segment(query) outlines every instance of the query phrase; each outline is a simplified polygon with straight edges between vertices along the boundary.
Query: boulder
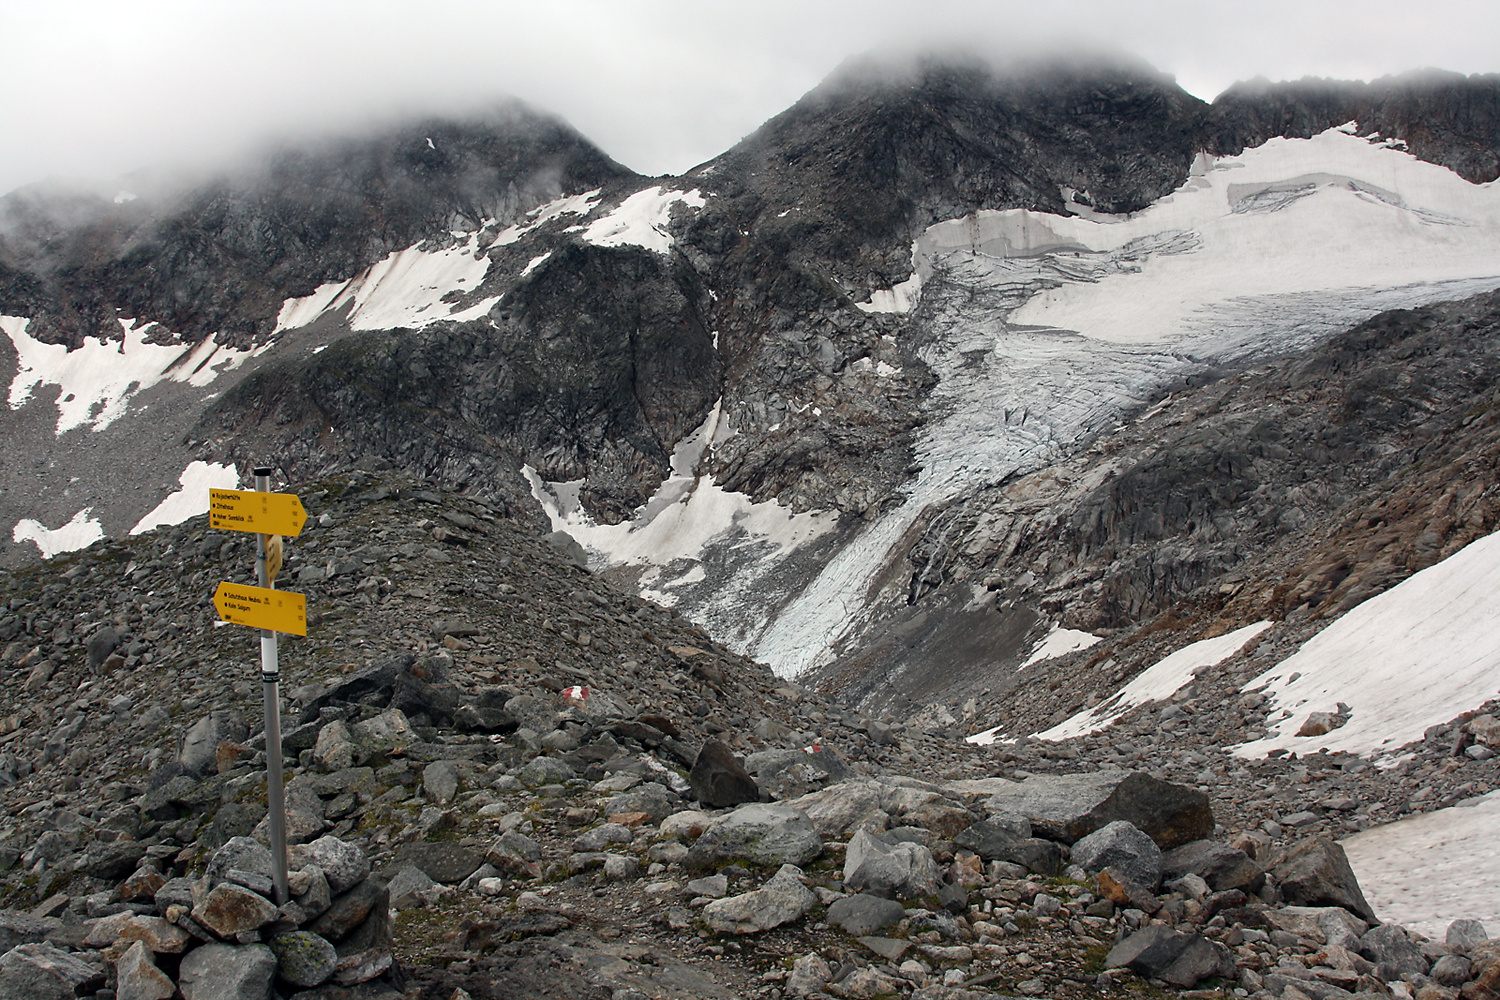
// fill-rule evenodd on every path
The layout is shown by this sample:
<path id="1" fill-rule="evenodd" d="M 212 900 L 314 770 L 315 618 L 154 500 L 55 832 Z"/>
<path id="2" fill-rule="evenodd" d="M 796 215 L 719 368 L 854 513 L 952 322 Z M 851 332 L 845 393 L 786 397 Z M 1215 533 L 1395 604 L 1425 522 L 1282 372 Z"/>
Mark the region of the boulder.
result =
<path id="1" fill-rule="evenodd" d="M 1075 775 L 1034 775 L 989 797 L 984 804 L 985 811 L 1015 813 L 1027 817 L 1038 835 L 1070 844 L 1115 820 L 1126 820 L 1153 839 L 1163 851 L 1210 835 L 1215 827 L 1208 796 L 1198 789 L 1163 781 L 1141 772 L 1106 770 Z"/>
<path id="2" fill-rule="evenodd" d="M 369 874 L 371 867 L 369 859 L 361 848 L 332 836 L 323 836 L 307 844 L 296 847 L 290 853 L 298 868 L 311 864 L 316 865 L 326 878 L 330 892 L 335 894 L 340 893 L 357 884 Z"/>
<path id="3" fill-rule="evenodd" d="M 502 688 L 490 686 L 479 688 L 471 700 L 457 708 L 454 713 L 454 728 L 466 732 L 495 733 L 511 733 L 519 727 L 519 722 L 505 707 L 511 695 Z"/>
<path id="4" fill-rule="evenodd" d="M 1119 820 L 1108 824 L 1080 839 L 1073 846 L 1070 860 L 1088 872 L 1096 873 L 1107 867 L 1112 867 L 1123 873 L 1131 880 L 1153 892 L 1163 876 L 1162 852 L 1153 840 L 1127 821 Z"/>
<path id="5" fill-rule="evenodd" d="M 1226 947 L 1197 935 L 1178 932 L 1165 925 L 1156 924 L 1146 927 L 1126 937 L 1109 952 L 1105 960 L 1105 968 L 1127 967 L 1145 978 L 1156 978 L 1181 988 L 1191 988 L 1202 980 L 1213 976 L 1232 977 L 1235 971 L 1233 955 Z"/>
<path id="6" fill-rule="evenodd" d="M 1196 840 L 1164 853 L 1162 860 L 1162 876 L 1165 881 L 1173 881 L 1187 874 L 1198 875 L 1215 892 L 1237 889 L 1257 890 L 1264 881 L 1264 872 L 1244 851 L 1214 840 Z"/>
<path id="7" fill-rule="evenodd" d="M 19 944 L 43 941 L 51 933 L 61 926 L 61 921 L 54 917 L 39 917 L 20 911 L 0 910 L 0 954 L 7 951 Z"/>
<path id="8" fill-rule="evenodd" d="M 1466 919 L 1459 919 L 1450 923 L 1445 936 L 1445 943 L 1462 949 L 1466 951 L 1475 946 L 1490 939 L 1484 924 L 1480 920 Z"/>
<path id="9" fill-rule="evenodd" d="M 277 967 L 276 957 L 269 947 L 259 944 L 237 946 L 210 942 L 192 950 L 185 955 L 179 968 L 178 985 L 184 1000 L 269 1000 Z"/>
<path id="10" fill-rule="evenodd" d="M 215 886 L 202 901 L 192 908 L 191 915 L 193 920 L 222 938 L 231 938 L 239 934 L 259 928 L 277 918 L 277 907 L 269 900 L 250 890 L 227 880 Z"/>
<path id="11" fill-rule="evenodd" d="M 660 823 L 679 809 L 683 804 L 679 794 L 659 783 L 647 781 L 628 791 L 612 796 L 605 804 L 604 813 L 608 816 L 636 813 L 645 813 L 653 823 Z"/>
<path id="12" fill-rule="evenodd" d="M 743 806 L 713 822 L 690 850 L 689 861 L 699 866 L 718 861 L 742 860 L 761 865 L 805 864 L 822 854 L 823 844 L 807 815 L 800 810 L 784 804 L 756 804 Z"/>
<path id="13" fill-rule="evenodd" d="M 452 841 L 425 841 L 402 845 L 395 853 L 393 864 L 413 864 L 435 881 L 447 885 L 455 885 L 461 882 L 486 862 L 486 852 L 479 848 L 471 847 Z"/>
<path id="14" fill-rule="evenodd" d="M 703 920 L 718 933 L 746 934 L 756 933 L 801 919 L 817 902 L 817 896 L 803 884 L 801 869 L 786 863 L 759 889 L 746 893 L 712 901 L 703 908 Z"/>
<path id="15" fill-rule="evenodd" d="M 0 1000 L 69 1000 L 94 992 L 105 984 L 104 970 L 46 942 L 31 942 L 18 945 L 0 957 Z"/>
<path id="16" fill-rule="evenodd" d="M 898 842 L 886 835 L 860 831 L 849 841 L 843 872 L 846 887 L 901 899 L 915 899 L 936 894 L 941 884 L 941 872 L 930 850 L 923 845 L 909 842 Z"/>
<path id="17" fill-rule="evenodd" d="M 1016 844 L 1032 837 L 1031 825 L 1024 817 L 1016 814 L 998 813 L 972 824 L 953 838 L 956 846 L 972 851 L 987 862 L 996 860 L 1009 861 Z"/>
<path id="18" fill-rule="evenodd" d="M 746 761 L 746 767 L 755 777 L 759 785 L 775 799 L 782 800 L 794 798 L 848 779 L 854 774 L 842 757 L 830 748 L 819 746 L 802 750 L 770 750 L 752 754 Z"/>
<path id="19" fill-rule="evenodd" d="M 316 987 L 331 978 L 339 961 L 338 953 L 332 944 L 318 935 L 305 931 L 294 931 L 273 937 L 268 946 L 276 957 L 278 976 L 291 985 L 302 987 Z"/>
<path id="20" fill-rule="evenodd" d="M 156 967 L 151 950 L 142 941 L 134 941 L 115 962 L 117 984 L 116 995 L 124 1000 L 169 1000 L 176 991 L 176 987 L 169 976 Z"/>
<path id="21" fill-rule="evenodd" d="M 815 951 L 794 961 L 785 983 L 786 994 L 795 997 L 805 997 L 822 993 L 826 984 L 833 978 L 834 970 L 824 958 Z"/>
<path id="22" fill-rule="evenodd" d="M 1354 949 L 1370 925 L 1339 906 L 1311 907 L 1294 905 L 1267 909 L 1264 916 L 1267 925 L 1274 929 L 1286 931 L 1316 943 Z"/>
<path id="23" fill-rule="evenodd" d="M 215 710 L 189 728 L 183 737 L 179 753 L 179 762 L 188 773 L 203 775 L 216 771 L 216 752 L 220 743 L 227 741 L 237 743 L 243 742 L 248 737 L 248 727 L 237 714 L 227 710 Z"/>
<path id="24" fill-rule="evenodd" d="M 1375 975 L 1383 981 L 1394 981 L 1406 976 L 1425 976 L 1429 970 L 1429 963 L 1418 944 L 1411 939 L 1404 927 L 1398 924 L 1389 923 L 1375 927 L 1367 932 L 1358 941 L 1358 951 L 1366 958 L 1375 964 Z"/>
<path id="25" fill-rule="evenodd" d="M 1341 846 L 1327 838 L 1311 837 L 1293 846 L 1273 870 L 1285 901 L 1293 905 L 1342 907 L 1371 923 L 1376 922 L 1375 914 L 1363 895 L 1355 875 Z"/>
<path id="26" fill-rule="evenodd" d="M 858 893 L 837 899 L 829 906 L 826 917 L 828 923 L 841 929 L 851 936 L 858 937 L 871 934 L 878 930 L 894 926 L 905 916 L 905 909 L 900 903 L 882 896 L 866 893 Z"/>
<path id="27" fill-rule="evenodd" d="M 690 771 L 689 782 L 694 799 L 711 808 L 725 808 L 760 801 L 760 791 L 755 780 L 727 746 L 719 741 L 711 739 L 705 741 Z"/>
<path id="28" fill-rule="evenodd" d="M 431 762 L 423 770 L 422 782 L 423 792 L 430 801 L 440 805 L 445 805 L 453 801 L 459 789 L 459 778 L 457 762 L 449 760 Z"/>
<path id="29" fill-rule="evenodd" d="M 360 883 L 332 900 L 328 909 L 305 928 L 337 943 L 360 926 L 373 911 L 382 910 L 390 905 L 388 883 L 379 876 L 372 875 Z"/>

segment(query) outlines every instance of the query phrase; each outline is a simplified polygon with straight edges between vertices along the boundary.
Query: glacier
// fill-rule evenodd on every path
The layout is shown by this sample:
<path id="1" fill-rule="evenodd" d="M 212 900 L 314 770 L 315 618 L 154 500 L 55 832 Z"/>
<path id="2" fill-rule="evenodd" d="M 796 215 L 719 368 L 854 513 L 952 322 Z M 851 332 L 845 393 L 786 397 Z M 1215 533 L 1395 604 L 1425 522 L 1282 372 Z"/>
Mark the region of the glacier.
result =
<path id="1" fill-rule="evenodd" d="M 982 211 L 931 226 L 913 243 L 911 277 L 891 289 L 874 291 L 860 309 L 904 314 L 916 353 L 939 377 L 916 450 L 920 466 L 903 503 L 871 522 L 842 530 L 832 557 L 796 572 L 767 573 L 766 562 L 796 560 L 796 546 L 768 553 L 751 565 L 701 554 L 710 584 L 676 595 L 675 606 L 709 629 L 734 616 L 725 605 L 741 598 L 759 608 L 757 620 L 715 635 L 791 678 L 830 662 L 906 596 L 896 569 L 913 532 L 935 512 L 985 486 L 1037 470 L 1074 452 L 1146 407 L 1170 380 L 1211 364 L 1244 363 L 1310 346 L 1383 310 L 1459 298 L 1500 287 L 1500 184 L 1475 185 L 1397 149 L 1334 129 L 1309 139 L 1276 139 L 1232 158 L 1199 157 L 1186 182 L 1170 195 L 1128 218 L 1092 212 L 1066 216 L 1024 210 Z M 649 505 L 637 515 L 635 531 L 659 513 Z"/>

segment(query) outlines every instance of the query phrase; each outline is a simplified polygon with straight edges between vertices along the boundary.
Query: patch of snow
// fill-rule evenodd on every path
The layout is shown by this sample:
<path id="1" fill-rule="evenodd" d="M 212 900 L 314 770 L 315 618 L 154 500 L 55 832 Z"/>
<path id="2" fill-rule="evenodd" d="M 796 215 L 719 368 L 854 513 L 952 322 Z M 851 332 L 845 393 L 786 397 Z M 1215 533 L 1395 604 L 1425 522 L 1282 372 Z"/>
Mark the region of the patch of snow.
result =
<path id="1" fill-rule="evenodd" d="M 320 345 L 314 348 L 311 353 L 314 355 L 318 354 L 324 351 L 329 347 L 325 343 L 324 345 Z"/>
<path id="2" fill-rule="evenodd" d="M 235 466 L 194 461 L 185 468 L 179 477 L 180 488 L 166 497 L 150 512 L 141 518 L 128 533 L 134 535 L 165 525 L 174 525 L 209 510 L 209 489 L 238 489 L 240 479 Z"/>
<path id="3" fill-rule="evenodd" d="M 49 559 L 58 554 L 84 548 L 105 536 L 102 523 L 91 515 L 93 507 L 85 507 L 77 512 L 67 523 L 56 529 L 49 529 L 41 523 L 29 518 L 19 520 L 14 527 L 12 535 L 14 543 L 30 541 L 36 545 L 43 557 Z"/>
<path id="4" fill-rule="evenodd" d="M 278 316 L 276 332 L 304 327 L 326 314 L 348 310 L 347 321 L 351 330 L 383 330 L 399 328 L 419 328 L 440 321 L 469 321 L 484 316 L 500 297 L 487 298 L 466 308 L 443 300 L 454 291 L 473 290 L 484 278 L 491 263 L 478 248 L 479 233 L 475 232 L 459 243 L 445 250 L 422 251 L 420 242 L 386 257 L 345 282 L 325 283 L 308 296 L 285 300 Z"/>
<path id="5" fill-rule="evenodd" d="M 530 274 L 533 270 L 539 266 L 552 256 L 553 251 L 547 251 L 531 259 L 520 273 L 519 277 L 523 278 Z"/>
<path id="6" fill-rule="evenodd" d="M 755 566 L 770 572 L 782 556 L 823 536 L 837 525 L 837 514 L 821 512 L 796 513 L 774 501 L 756 503 L 744 494 L 728 491 L 696 471 L 705 452 L 733 434 L 717 403 L 703 424 L 674 447 L 670 473 L 652 497 L 626 521 L 616 525 L 598 524 L 578 503 L 579 482 L 546 483 L 529 464 L 521 469 L 554 529 L 568 533 L 586 549 L 594 566 L 643 566 L 639 581 L 640 591 L 669 606 L 678 599 L 666 591 L 705 580 L 704 553 L 715 548 L 741 551 L 745 557 L 742 571 L 756 578 Z"/>
<path id="7" fill-rule="evenodd" d="M 857 360 L 850 365 L 848 369 L 853 374 L 868 374 L 884 378 L 899 375 L 902 371 L 901 367 L 894 366 L 885 361 L 875 361 L 867 356 Z"/>
<path id="8" fill-rule="evenodd" d="M 1045 731 L 1037 733 L 1034 738 L 1052 741 L 1060 741 L 1101 731 L 1139 705 L 1160 701 L 1170 697 L 1193 680 L 1198 671 L 1221 662 L 1240 650 L 1252 639 L 1271 626 L 1269 621 L 1261 621 L 1220 636 L 1192 643 L 1174 652 L 1139 674 L 1113 696 L 1096 707 L 1081 712 Z"/>
<path id="9" fill-rule="evenodd" d="M 1481 920 L 1493 935 L 1500 932 L 1500 822 L 1500 790 L 1452 806 L 1357 833 L 1341 842 L 1366 898 L 1382 921 L 1397 922 L 1440 942 L 1451 921 L 1464 918 Z"/>
<path id="10" fill-rule="evenodd" d="M 1264 689 L 1282 716 L 1269 726 L 1269 736 L 1234 748 L 1236 755 L 1250 759 L 1280 748 L 1303 755 L 1324 750 L 1388 757 L 1404 745 L 1420 739 L 1427 727 L 1446 722 L 1500 694 L 1500 536 L 1500 531 L 1475 541 L 1453 555 L 1355 607 L 1302 646 L 1298 652 L 1247 683 L 1245 691 Z M 1295 736 L 1313 711 L 1335 712 L 1340 701 L 1353 708 L 1346 724 L 1321 736 Z"/>
<path id="11" fill-rule="evenodd" d="M 582 231 L 581 237 L 585 242 L 604 247 L 635 245 L 660 253 L 668 253 L 674 242 L 667 228 L 673 206 L 683 204 L 693 208 L 701 208 L 706 202 L 699 190 L 677 191 L 658 186 L 639 191 L 625 199 L 618 207 L 595 221 Z"/>
<path id="12" fill-rule="evenodd" d="M 1101 637 L 1080 630 L 1066 629 L 1055 623 L 1044 638 L 1037 642 L 1028 658 L 1021 664 L 1019 669 L 1024 669 L 1036 663 L 1088 648 L 1101 641 Z"/>
<path id="13" fill-rule="evenodd" d="M 8 335 L 18 354 L 18 368 L 10 387 L 8 401 L 13 410 L 23 407 L 41 385 L 59 385 L 57 435 L 80 426 L 102 431 L 126 412 L 133 397 L 166 378 L 202 388 L 222 373 L 269 349 L 269 343 L 252 351 L 240 351 L 218 344 L 216 335 L 194 346 L 150 344 L 145 342 L 147 331 L 155 325 L 121 318 L 122 337 L 119 343 L 87 337 L 79 348 L 70 352 L 65 345 L 44 344 L 25 333 L 30 320 L 20 317 L 0 316 L 0 329 Z"/>
<path id="14" fill-rule="evenodd" d="M 922 285 L 921 276 L 914 271 L 909 278 L 888 289 L 872 290 L 870 302 L 855 303 L 856 307 L 867 313 L 909 313 L 919 299 Z"/>
<path id="15" fill-rule="evenodd" d="M 113 201 L 116 204 L 124 204 L 137 199 L 138 196 L 134 193 L 126 190 L 121 190 L 114 196 Z"/>
<path id="16" fill-rule="evenodd" d="M 527 213 L 528 222 L 511 226 L 500 232 L 490 243 L 490 247 L 510 245 L 551 220 L 567 214 L 586 216 L 596 207 L 600 198 L 601 188 L 556 199 Z"/>

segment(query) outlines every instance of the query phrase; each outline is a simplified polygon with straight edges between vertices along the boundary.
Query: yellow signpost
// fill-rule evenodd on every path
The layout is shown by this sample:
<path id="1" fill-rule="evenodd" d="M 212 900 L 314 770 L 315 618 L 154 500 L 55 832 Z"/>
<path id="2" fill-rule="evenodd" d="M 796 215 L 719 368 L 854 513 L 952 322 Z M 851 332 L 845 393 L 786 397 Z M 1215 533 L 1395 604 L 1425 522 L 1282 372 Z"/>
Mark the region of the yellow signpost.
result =
<path id="1" fill-rule="evenodd" d="M 256 568 L 259 587 L 221 582 L 214 593 L 214 605 L 223 621 L 259 629 L 264 703 L 269 838 L 273 863 L 272 879 L 275 902 L 283 905 L 290 899 L 286 845 L 286 817 L 279 708 L 279 657 L 277 632 L 306 636 L 306 602 L 305 595 L 276 590 L 272 585 L 283 561 L 282 536 L 299 536 L 307 516 L 297 495 L 268 492 L 270 468 L 261 467 L 254 470 L 256 491 L 210 489 L 209 527 L 257 533 Z"/>
<path id="2" fill-rule="evenodd" d="M 228 622 L 271 631 L 306 636 L 306 603 L 304 595 L 285 591 L 221 582 L 215 592 L 214 603 L 221 619 Z"/>
<path id="3" fill-rule="evenodd" d="M 297 536 L 306 522 L 306 512 L 296 494 L 216 489 L 210 489 L 210 527 L 272 535 Z"/>

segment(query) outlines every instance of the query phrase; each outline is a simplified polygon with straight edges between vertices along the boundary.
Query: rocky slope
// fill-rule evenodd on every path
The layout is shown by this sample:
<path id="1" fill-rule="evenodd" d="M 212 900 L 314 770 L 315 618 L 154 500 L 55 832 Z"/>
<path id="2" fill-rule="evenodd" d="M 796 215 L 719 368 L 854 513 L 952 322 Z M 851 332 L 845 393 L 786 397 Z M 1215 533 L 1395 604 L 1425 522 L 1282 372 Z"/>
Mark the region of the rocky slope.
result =
<path id="1" fill-rule="evenodd" d="M 1253 996 L 1407 995 L 1484 1000 L 1494 995 L 1495 952 L 1468 928 L 1442 942 L 1421 942 L 1397 928 L 1368 931 L 1368 906 L 1336 864 L 1309 882 L 1299 866 L 1324 838 L 1485 793 L 1500 785 L 1492 714 L 1433 731 L 1394 772 L 1345 755 L 1241 761 L 1221 749 L 1255 732 L 1218 690 L 1316 627 L 1292 624 L 1224 662 L 1183 696 L 1134 714 L 1109 734 L 1055 746 L 963 744 L 941 715 L 863 717 L 725 651 L 681 618 L 611 588 L 568 560 L 566 540 L 547 540 L 471 498 L 392 474 L 360 472 L 299 490 L 312 516 L 282 572 L 310 601 L 309 637 L 281 639 L 289 806 L 295 911 L 264 903 L 265 860 L 241 838 L 263 828 L 263 760 L 253 634 L 211 624 L 210 588 L 249 569 L 245 540 L 193 521 L 3 576 L 3 831 L 0 923 L 15 951 L 0 960 L 0 995 L 145 996 L 165 980 L 190 992 L 208 980 L 257 984 L 290 998 L 902 996 L 950 1000 L 996 995 L 1136 995 L 1142 987 L 1179 993 L 1209 976 Z M 1028 798 L 1036 788 L 1074 788 L 1081 829 Z M 735 841 L 729 831 L 769 821 L 778 837 Z M 1098 801 L 1132 772 L 1138 800 Z M 1033 710 L 1048 695 L 1045 673 L 1017 703 Z M 1117 816 L 1128 821 L 1084 840 L 1082 832 Z M 737 807 L 747 794 L 785 805 Z M 312 887 L 325 877 L 334 894 L 322 903 Z M 1140 644 L 1170 645 L 1162 630 Z"/>

